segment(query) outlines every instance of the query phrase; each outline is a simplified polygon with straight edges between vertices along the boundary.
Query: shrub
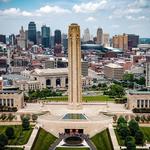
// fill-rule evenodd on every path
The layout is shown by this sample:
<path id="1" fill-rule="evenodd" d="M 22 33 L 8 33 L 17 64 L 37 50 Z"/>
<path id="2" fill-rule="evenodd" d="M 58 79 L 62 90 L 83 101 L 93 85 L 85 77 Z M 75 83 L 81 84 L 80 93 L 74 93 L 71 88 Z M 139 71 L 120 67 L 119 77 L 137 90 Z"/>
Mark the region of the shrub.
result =
<path id="1" fill-rule="evenodd" d="M 24 130 L 29 130 L 30 126 L 30 124 L 29 119 L 28 119 L 24 117 L 22 121 L 22 126 Z"/>
<path id="2" fill-rule="evenodd" d="M 0 150 L 4 150 L 5 145 L 7 145 L 8 144 L 8 140 L 7 136 L 3 135 L 5 134 L 0 134 Z"/>
<path id="3" fill-rule="evenodd" d="M 140 116 L 137 115 L 135 118 L 135 119 L 138 123 L 140 120 Z"/>
<path id="4" fill-rule="evenodd" d="M 135 134 L 135 138 L 136 144 L 139 144 L 144 145 L 145 140 L 144 139 L 144 135 L 142 131 L 138 130 Z"/>
<path id="5" fill-rule="evenodd" d="M 5 133 L 8 138 L 8 139 L 12 139 L 14 136 L 14 129 L 11 127 L 7 127 L 7 130 L 6 128 Z"/>

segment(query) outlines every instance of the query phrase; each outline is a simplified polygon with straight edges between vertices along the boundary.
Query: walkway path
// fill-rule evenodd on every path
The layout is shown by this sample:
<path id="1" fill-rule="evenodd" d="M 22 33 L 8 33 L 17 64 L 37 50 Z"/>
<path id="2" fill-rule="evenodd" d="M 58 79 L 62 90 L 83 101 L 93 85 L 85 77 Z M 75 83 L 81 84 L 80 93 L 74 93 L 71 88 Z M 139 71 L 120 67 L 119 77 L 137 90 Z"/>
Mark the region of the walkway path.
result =
<path id="1" fill-rule="evenodd" d="M 25 146 L 25 150 L 30 150 L 33 144 L 38 132 L 40 128 L 40 125 L 38 123 L 34 128 L 30 137 L 30 138 Z"/>
<path id="2" fill-rule="evenodd" d="M 14 148 L 12 147 L 17 148 L 25 148 L 25 150 L 30 150 L 33 144 L 38 132 L 40 128 L 40 125 L 37 124 L 34 128 L 30 137 L 27 144 L 23 145 L 8 145 L 5 147 L 9 147 Z"/>
<path id="3" fill-rule="evenodd" d="M 38 132 L 40 128 L 40 125 L 37 124 L 34 128 L 30 137 L 27 143 L 28 144 L 22 145 L 8 145 L 5 147 L 19 148 L 25 148 L 25 150 L 30 150 L 33 144 Z"/>
<path id="4" fill-rule="evenodd" d="M 88 136 L 84 136 L 85 141 L 86 141 L 89 146 L 91 150 L 97 150 L 95 146 L 91 141 Z"/>
<path id="5" fill-rule="evenodd" d="M 109 124 L 109 125 L 108 129 L 110 134 L 111 140 L 113 147 L 114 150 L 120 150 L 120 147 L 117 140 L 114 129 L 112 125 L 113 124 Z"/>

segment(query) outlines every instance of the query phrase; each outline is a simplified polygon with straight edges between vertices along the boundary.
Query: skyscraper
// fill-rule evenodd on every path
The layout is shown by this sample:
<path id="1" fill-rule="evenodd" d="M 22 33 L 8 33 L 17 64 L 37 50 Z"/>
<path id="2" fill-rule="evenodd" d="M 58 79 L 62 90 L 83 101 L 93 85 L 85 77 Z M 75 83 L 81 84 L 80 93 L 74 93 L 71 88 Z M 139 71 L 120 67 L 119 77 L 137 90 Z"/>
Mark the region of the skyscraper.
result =
<path id="1" fill-rule="evenodd" d="M 130 51 L 133 49 L 131 48 L 136 48 L 138 46 L 139 40 L 139 36 L 138 35 L 130 34 L 125 34 L 121 35 L 115 35 L 113 38 L 113 47 L 116 48 L 120 48 L 125 52 Z"/>
<path id="2" fill-rule="evenodd" d="M 41 28 L 42 38 L 42 44 L 44 48 L 46 48 L 50 47 L 50 27 L 48 27 L 45 25 L 44 24 Z"/>
<path id="3" fill-rule="evenodd" d="M 98 28 L 97 31 L 97 39 L 96 43 L 99 44 L 103 44 L 103 32 L 102 28 Z"/>
<path id="4" fill-rule="evenodd" d="M 81 57 L 80 34 L 80 26 L 74 23 L 69 26 L 68 35 L 68 56 L 69 74 L 68 78 L 69 76 L 69 104 L 70 108 L 77 109 L 81 108 L 82 97 L 81 90 L 82 92 L 81 81 Z"/>
<path id="5" fill-rule="evenodd" d="M 20 32 L 19 36 L 17 40 L 17 44 L 20 48 L 25 49 L 26 47 L 26 39 L 25 32 L 23 28 L 23 26 L 22 26 L 20 31 L 18 32 Z"/>
<path id="6" fill-rule="evenodd" d="M 105 47 L 110 46 L 109 38 L 109 34 L 107 33 L 103 33 L 103 42 L 104 46 L 107 46 Z"/>
<path id="7" fill-rule="evenodd" d="M 13 34 L 12 33 L 9 37 L 9 44 L 11 45 L 15 45 L 16 43 L 15 35 Z"/>
<path id="8" fill-rule="evenodd" d="M 36 40 L 38 45 L 42 43 L 42 38 L 41 40 L 42 36 L 41 38 L 41 33 L 42 32 L 38 31 L 36 33 Z"/>
<path id="9" fill-rule="evenodd" d="M 28 40 L 34 43 L 35 45 L 36 43 L 36 24 L 34 22 L 30 22 L 28 25 Z"/>
<path id="10" fill-rule="evenodd" d="M 61 31 L 59 30 L 55 30 L 54 35 L 54 46 L 57 44 L 61 44 Z"/>
<path id="11" fill-rule="evenodd" d="M 62 42 L 64 50 L 67 50 L 68 46 L 68 41 L 67 34 L 62 34 Z"/>
<path id="12" fill-rule="evenodd" d="M 0 42 L 4 43 L 5 45 L 6 43 L 6 35 L 4 35 L 0 34 Z"/>
<path id="13" fill-rule="evenodd" d="M 83 38 L 83 42 L 86 42 L 90 41 L 90 33 L 88 28 L 84 30 Z"/>

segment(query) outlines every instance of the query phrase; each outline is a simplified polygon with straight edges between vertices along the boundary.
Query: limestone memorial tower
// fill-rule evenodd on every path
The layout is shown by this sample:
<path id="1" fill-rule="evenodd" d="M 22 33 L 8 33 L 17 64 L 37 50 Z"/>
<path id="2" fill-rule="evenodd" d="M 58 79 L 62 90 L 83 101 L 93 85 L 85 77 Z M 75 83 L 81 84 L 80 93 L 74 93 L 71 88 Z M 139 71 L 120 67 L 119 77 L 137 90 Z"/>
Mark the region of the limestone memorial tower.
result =
<path id="1" fill-rule="evenodd" d="M 69 108 L 74 109 L 81 109 L 82 107 L 82 91 L 81 74 L 81 54 L 80 37 L 80 26 L 77 24 L 74 23 L 69 26 L 68 35 L 68 61 L 69 73 L 68 77 L 69 85 L 68 84 L 69 88 L 68 90 L 69 98 Z"/>

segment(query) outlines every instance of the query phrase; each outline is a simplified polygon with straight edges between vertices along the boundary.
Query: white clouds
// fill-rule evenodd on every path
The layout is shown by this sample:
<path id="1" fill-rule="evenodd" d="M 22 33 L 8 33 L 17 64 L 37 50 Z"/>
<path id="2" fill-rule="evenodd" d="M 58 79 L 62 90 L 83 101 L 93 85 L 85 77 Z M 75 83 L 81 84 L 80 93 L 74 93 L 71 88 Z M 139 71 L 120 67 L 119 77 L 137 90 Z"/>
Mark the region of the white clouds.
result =
<path id="1" fill-rule="evenodd" d="M 115 28 L 119 28 L 121 26 L 117 24 L 115 24 L 110 27 Z"/>
<path id="2" fill-rule="evenodd" d="M 27 17 L 33 16 L 33 14 L 31 12 L 23 11 L 22 10 L 21 15 Z"/>
<path id="3" fill-rule="evenodd" d="M 54 14 L 58 13 L 57 14 L 67 13 L 71 12 L 69 10 L 62 8 L 58 6 L 54 6 L 46 5 L 42 7 L 37 10 L 31 12 L 24 10 L 19 9 L 21 8 L 12 8 L 1 10 L 0 11 L 0 15 L 3 16 L 18 16 L 31 17 L 42 16 L 46 14 L 54 13 Z"/>
<path id="4" fill-rule="evenodd" d="M 20 8 L 8 8 L 10 9 L 0 10 L 0 15 L 5 16 L 22 16 L 27 17 L 32 16 L 34 15 L 30 12 L 26 11 L 21 11 Z"/>
<path id="5" fill-rule="evenodd" d="M 0 14 L 5 15 L 18 15 L 20 13 L 20 9 L 18 8 L 8 8 L 10 9 L 6 9 L 2 11 L 3 10 L 0 10 Z"/>
<path id="6" fill-rule="evenodd" d="M 127 16 L 125 17 L 129 20 L 136 21 L 146 20 L 150 20 L 146 17 L 144 16 L 132 17 L 134 16 Z"/>
<path id="7" fill-rule="evenodd" d="M 96 10 L 100 10 L 104 9 L 107 3 L 107 0 L 99 0 L 95 2 L 91 2 L 93 1 L 86 3 L 76 4 L 73 6 L 73 10 L 77 13 L 92 13 L 98 11 Z"/>
<path id="8" fill-rule="evenodd" d="M 67 13 L 71 12 L 67 9 L 62 8 L 58 6 L 54 6 L 46 5 L 42 7 L 38 10 L 36 10 L 37 12 L 46 14 L 51 13 Z"/>
<path id="9" fill-rule="evenodd" d="M 85 20 L 88 22 L 92 22 L 96 21 L 96 18 L 92 17 L 89 17 Z"/>

